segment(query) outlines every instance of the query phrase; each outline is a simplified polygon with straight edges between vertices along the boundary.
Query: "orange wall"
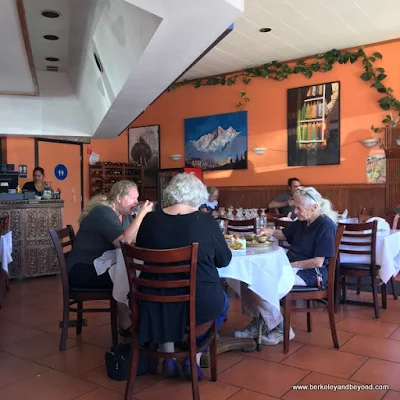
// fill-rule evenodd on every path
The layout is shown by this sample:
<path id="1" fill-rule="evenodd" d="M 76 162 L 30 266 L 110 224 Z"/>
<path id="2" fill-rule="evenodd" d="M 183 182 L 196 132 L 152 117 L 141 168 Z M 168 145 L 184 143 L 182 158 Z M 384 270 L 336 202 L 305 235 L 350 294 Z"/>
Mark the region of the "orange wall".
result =
<path id="1" fill-rule="evenodd" d="M 329 73 L 317 73 L 310 79 L 297 75 L 290 76 L 287 80 L 279 82 L 260 78 L 253 79 L 248 88 L 248 95 L 251 101 L 247 106 L 248 114 L 248 130 L 249 170 L 209 172 L 205 174 L 206 183 L 218 186 L 245 186 L 282 184 L 291 176 L 298 177 L 307 184 L 330 183 L 366 183 L 366 156 L 380 151 L 367 149 L 360 144 L 359 140 L 373 137 L 370 128 L 371 124 L 379 125 L 385 113 L 377 104 L 379 97 L 378 93 L 369 87 L 370 83 L 362 81 L 360 76 L 363 71 L 360 59 L 355 64 L 337 65 Z M 289 88 L 318 84 L 331 81 L 340 81 L 341 111 L 341 164 L 333 166 L 299 167 L 287 167 L 286 93 Z M 194 88 L 190 86 L 180 88 L 173 92 L 163 94 L 132 126 L 160 124 L 161 138 L 161 164 L 163 168 L 180 167 L 184 164 L 183 157 L 179 162 L 169 160 L 168 154 L 184 154 L 184 119 L 194 117 L 233 112 L 243 86 L 241 83 L 230 87 L 224 86 Z M 387 78 L 384 83 L 393 88 L 400 96 L 400 41 L 368 47 L 365 51 L 370 54 L 376 51 L 382 52 L 383 59 L 375 64 L 386 69 Z M 255 147 L 267 147 L 267 151 L 262 157 L 250 150 Z"/>
<path id="2" fill-rule="evenodd" d="M 18 165 L 23 164 L 27 165 L 27 178 L 20 178 L 18 182 L 21 190 L 25 182 L 32 180 L 32 172 L 35 167 L 34 140 L 30 138 L 24 137 L 8 137 L 6 142 L 7 144 L 7 163 L 11 164 L 15 164 L 15 169 L 18 170 Z"/>
<path id="3" fill-rule="evenodd" d="M 209 172 L 204 174 L 206 183 L 218 186 L 242 186 L 283 184 L 291 176 L 297 176 L 307 184 L 330 183 L 366 183 L 365 163 L 367 155 L 380 150 L 364 148 L 358 141 L 372 136 L 370 129 L 371 124 L 378 125 L 385 113 L 378 106 L 379 95 L 360 79 L 362 71 L 361 60 L 353 65 L 337 65 L 328 73 L 317 73 L 309 80 L 301 76 L 291 76 L 287 81 L 277 82 L 272 80 L 253 79 L 248 88 L 248 95 L 252 101 L 247 105 L 248 115 L 249 170 Z M 341 84 L 341 164 L 336 166 L 300 167 L 287 167 L 286 114 L 286 97 L 287 89 L 308 85 L 318 84 L 338 80 Z M 161 168 L 183 167 L 183 159 L 176 162 L 169 159 L 169 154 L 184 154 L 184 118 L 210 115 L 235 111 L 242 85 L 238 84 L 230 87 L 224 86 L 195 88 L 187 86 L 170 93 L 163 94 L 132 126 L 160 124 L 161 160 Z M 88 199 L 88 148 L 99 154 L 102 161 L 128 162 L 128 146 L 127 131 L 116 138 L 111 140 L 93 139 L 90 145 L 84 145 L 84 173 L 85 203 Z M 367 53 L 382 52 L 383 58 L 377 65 L 384 67 L 388 76 L 384 82 L 400 95 L 400 60 L 397 56 L 400 52 L 400 41 L 368 47 Z M 34 166 L 34 139 L 25 137 L 7 137 L 7 163 L 28 164 L 28 179 L 21 179 L 21 186 L 30 179 Z M 262 156 L 257 156 L 250 150 L 255 147 L 268 147 L 267 152 Z"/>
<path id="4" fill-rule="evenodd" d="M 97 139 L 92 140 L 89 145 L 84 144 L 84 154 L 83 159 L 84 168 L 83 172 L 84 178 L 84 203 L 89 199 L 89 178 L 89 162 L 88 164 L 89 155 L 86 149 L 91 148 L 93 152 L 98 153 L 101 161 L 128 162 L 128 145 L 127 132 L 123 132 L 118 138 L 105 140 Z M 35 167 L 34 138 L 9 136 L 7 138 L 7 163 L 14 164 L 17 169 L 19 164 L 27 164 L 28 169 L 27 178 L 19 178 L 19 184 L 21 188 L 25 182 L 32 180 L 32 172 Z M 46 171 L 50 179 L 51 173 Z"/>

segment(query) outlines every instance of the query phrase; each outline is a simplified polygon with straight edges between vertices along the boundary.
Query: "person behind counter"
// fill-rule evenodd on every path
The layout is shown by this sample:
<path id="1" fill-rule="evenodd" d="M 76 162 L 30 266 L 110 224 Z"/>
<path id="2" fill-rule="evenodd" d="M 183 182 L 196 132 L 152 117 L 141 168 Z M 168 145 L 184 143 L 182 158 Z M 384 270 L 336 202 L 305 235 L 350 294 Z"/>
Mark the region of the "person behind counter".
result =
<path id="1" fill-rule="evenodd" d="M 113 284 L 108 271 L 98 276 L 93 262 L 106 252 L 120 246 L 120 241 L 131 243 L 135 240 L 140 224 L 147 213 L 152 210 L 153 204 L 147 200 L 142 206 L 139 214 L 130 224 L 126 224 L 124 216 L 130 216 L 132 208 L 138 204 L 139 191 L 136 184 L 131 181 L 123 180 L 114 184 L 106 195 L 94 196 L 83 210 L 79 220 L 80 226 L 70 252 L 67 257 L 67 263 L 69 282 L 71 286 L 77 287 L 99 289 L 113 289 Z M 118 320 L 121 336 L 130 336 L 130 325 L 129 308 L 124 304 L 118 303 Z"/>
<path id="2" fill-rule="evenodd" d="M 219 192 L 217 188 L 213 186 L 209 186 L 211 187 L 207 187 L 208 197 L 209 195 L 208 200 L 199 207 L 199 210 L 206 213 L 212 213 L 217 212 L 218 208 L 218 204 Z"/>
<path id="3" fill-rule="evenodd" d="M 46 185 L 46 183 L 44 180 L 45 176 L 45 172 L 43 168 L 39 167 L 36 167 L 33 171 L 33 181 L 26 182 L 23 187 L 22 190 L 24 192 L 28 191 L 32 192 L 34 191 L 37 196 L 42 196 Z"/>

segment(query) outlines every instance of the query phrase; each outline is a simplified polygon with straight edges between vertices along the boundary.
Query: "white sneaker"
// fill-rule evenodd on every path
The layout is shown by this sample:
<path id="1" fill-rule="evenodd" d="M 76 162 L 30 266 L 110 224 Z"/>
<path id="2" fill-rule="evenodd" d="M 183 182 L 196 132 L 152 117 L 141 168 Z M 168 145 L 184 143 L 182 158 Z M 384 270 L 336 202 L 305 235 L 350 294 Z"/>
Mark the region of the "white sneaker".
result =
<path id="1" fill-rule="evenodd" d="M 265 345 L 276 345 L 284 341 L 283 333 L 283 329 L 282 331 L 279 327 L 277 327 L 266 335 L 262 335 L 262 344 Z M 291 327 L 290 326 L 289 336 L 289 340 L 293 340 L 295 338 L 295 334 Z"/>
<path id="2" fill-rule="evenodd" d="M 254 339 L 258 337 L 258 320 L 254 319 L 253 319 L 250 324 L 241 330 L 239 331 L 235 331 L 234 333 L 234 337 L 237 338 L 249 338 Z M 264 323 L 262 330 L 263 329 L 262 335 L 266 335 L 267 333 L 267 327 Z"/>

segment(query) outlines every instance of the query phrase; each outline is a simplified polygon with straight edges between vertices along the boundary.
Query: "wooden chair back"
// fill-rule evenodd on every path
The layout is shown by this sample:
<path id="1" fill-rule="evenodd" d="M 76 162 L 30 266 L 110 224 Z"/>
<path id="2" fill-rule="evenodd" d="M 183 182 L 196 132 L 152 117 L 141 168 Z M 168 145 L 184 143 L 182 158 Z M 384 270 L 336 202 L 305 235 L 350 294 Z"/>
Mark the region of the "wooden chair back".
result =
<path id="1" fill-rule="evenodd" d="M 328 283 L 327 287 L 328 295 L 328 301 L 331 300 L 334 304 L 335 281 L 337 276 L 336 274 L 338 266 L 338 262 L 340 249 L 340 244 L 343 243 L 343 238 L 345 230 L 345 226 L 341 224 L 338 227 L 335 238 L 335 256 L 331 258 L 329 263 L 328 270 Z"/>
<path id="2" fill-rule="evenodd" d="M 127 271 L 130 288 L 132 313 L 133 317 L 132 331 L 137 333 L 139 324 L 140 302 L 144 301 L 162 303 L 172 303 L 189 302 L 189 328 L 191 332 L 195 332 L 195 302 L 198 243 L 194 243 L 190 246 L 180 248 L 163 250 L 154 250 L 136 247 L 130 245 L 126 243 L 121 243 L 121 247 L 124 258 Z M 138 290 L 142 287 L 163 289 L 182 288 L 187 288 L 187 294 L 175 295 L 159 295 L 142 293 Z M 153 274 L 182 274 L 182 278 L 173 280 L 153 280 L 137 277 L 137 271 Z"/>
<path id="3" fill-rule="evenodd" d="M 267 220 L 267 222 L 272 223 L 274 223 L 275 218 L 279 219 L 280 218 L 285 216 L 282 214 L 268 213 L 266 214 Z"/>
<path id="4" fill-rule="evenodd" d="M 228 228 L 228 220 L 222 217 L 220 217 L 216 218 L 217 221 L 223 234 L 227 234 Z"/>
<path id="5" fill-rule="evenodd" d="M 367 223 L 351 224 L 339 223 L 339 226 L 345 226 L 345 228 L 339 250 L 339 254 L 362 255 L 369 255 L 372 268 L 376 267 L 376 243 L 377 225 L 377 221 Z M 343 246 L 347 246 L 344 250 Z M 355 241 L 351 239 L 356 239 Z"/>
<path id="6" fill-rule="evenodd" d="M 9 232 L 10 227 L 9 224 L 9 217 L 7 214 L 6 216 L 0 217 L 0 235 L 3 235 Z"/>
<path id="7" fill-rule="evenodd" d="M 257 227 L 256 218 L 252 218 L 254 219 L 244 220 L 228 220 L 227 227 L 227 231 L 237 233 L 252 233 L 256 234 L 257 232 Z"/>
<path id="8" fill-rule="evenodd" d="M 56 252 L 59 263 L 62 282 L 63 288 L 63 292 L 65 295 L 69 293 L 69 289 L 68 272 L 66 264 L 66 257 L 71 250 L 75 237 L 74 229 L 71 225 L 67 225 L 66 227 L 59 230 L 50 229 L 49 232 L 51 238 Z"/>
<path id="9" fill-rule="evenodd" d="M 276 229 L 282 229 L 288 226 L 294 222 L 295 221 L 291 221 L 281 220 L 278 218 L 274 218 L 274 224 Z M 279 246 L 284 248 L 289 249 L 290 247 L 289 243 L 286 241 L 281 241 L 280 239 L 279 244 Z"/>
<path id="10" fill-rule="evenodd" d="M 396 230 L 400 229 L 399 224 L 400 219 L 400 215 L 398 214 L 396 214 L 393 219 L 393 223 L 392 224 L 391 229 Z"/>
<path id="11" fill-rule="evenodd" d="M 284 337 L 283 346 L 285 355 L 289 352 L 289 342 L 290 316 L 291 312 L 307 312 L 307 329 L 310 333 L 312 330 L 311 312 L 316 312 L 327 311 L 329 315 L 329 319 L 333 343 L 335 348 L 339 349 L 339 343 L 336 330 L 334 311 L 335 279 L 336 278 L 337 264 L 340 245 L 345 228 L 344 226 L 339 226 L 336 233 L 335 240 L 335 252 L 334 257 L 331 258 L 328 266 L 328 278 L 327 287 L 323 290 L 318 290 L 314 288 L 309 288 L 301 286 L 296 286 L 282 299 L 284 322 Z M 315 308 L 311 307 L 311 301 L 318 300 L 324 300 L 327 299 L 327 308 Z M 298 300 L 307 301 L 307 307 L 297 307 L 296 302 Z"/>
<path id="12" fill-rule="evenodd" d="M 294 222 L 295 221 L 291 221 L 281 220 L 278 218 L 274 218 L 274 222 L 276 229 L 282 229 L 288 226 Z"/>
<path id="13" fill-rule="evenodd" d="M 366 223 L 369 219 L 373 217 L 375 210 L 374 208 L 362 208 L 358 216 L 359 223 Z"/>
<path id="14" fill-rule="evenodd" d="M 368 215 L 373 216 L 374 212 L 375 212 L 375 208 L 371 207 L 372 208 L 365 208 L 365 207 L 360 210 L 360 215 Z"/>

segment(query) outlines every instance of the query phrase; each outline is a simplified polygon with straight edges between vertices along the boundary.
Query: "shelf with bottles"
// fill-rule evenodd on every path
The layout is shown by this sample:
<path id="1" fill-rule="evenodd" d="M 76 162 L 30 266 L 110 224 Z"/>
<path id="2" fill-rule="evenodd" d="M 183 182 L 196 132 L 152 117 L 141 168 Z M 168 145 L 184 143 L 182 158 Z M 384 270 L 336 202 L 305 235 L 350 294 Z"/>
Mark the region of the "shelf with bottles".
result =
<path id="1" fill-rule="evenodd" d="M 325 139 L 325 133 L 326 129 L 325 122 L 321 120 L 311 122 L 301 123 L 298 125 L 297 140 L 298 143 L 323 143 Z"/>
<path id="2" fill-rule="evenodd" d="M 309 86 L 307 93 L 300 110 L 298 111 L 297 136 L 297 143 L 302 144 L 309 144 L 318 143 L 323 144 L 325 143 L 327 104 L 325 94 L 325 84 L 320 85 Z"/>
<path id="3" fill-rule="evenodd" d="M 128 163 L 110 162 L 102 162 L 89 166 L 90 190 L 90 195 L 93 196 L 100 193 L 106 194 L 115 183 L 121 180 L 130 180 L 135 182 L 138 186 L 139 192 L 143 192 L 144 186 L 144 174 L 142 166 Z"/>

